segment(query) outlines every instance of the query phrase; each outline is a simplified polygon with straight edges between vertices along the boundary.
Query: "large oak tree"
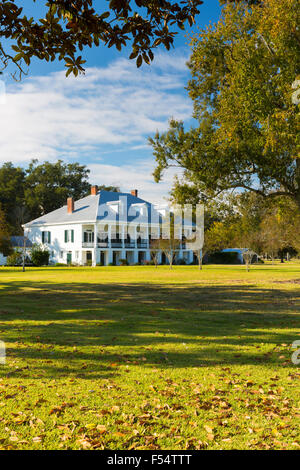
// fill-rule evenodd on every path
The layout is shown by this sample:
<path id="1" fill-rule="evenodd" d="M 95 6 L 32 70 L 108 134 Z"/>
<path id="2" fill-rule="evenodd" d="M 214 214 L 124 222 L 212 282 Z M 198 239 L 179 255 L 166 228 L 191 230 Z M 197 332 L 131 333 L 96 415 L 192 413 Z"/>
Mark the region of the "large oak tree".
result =
<path id="1" fill-rule="evenodd" d="M 0 5 L 0 59 L 5 67 L 13 62 L 22 76 L 24 69 L 24 64 L 29 66 L 32 58 L 49 61 L 55 59 L 64 60 L 67 67 L 67 74 L 83 72 L 84 61 L 80 52 L 86 46 L 90 47 L 102 44 L 108 47 L 114 46 L 119 50 L 128 44 L 132 47 L 130 59 L 135 59 L 138 67 L 144 62 L 149 63 L 153 58 L 153 50 L 161 44 L 169 50 L 173 43 L 177 28 L 183 29 L 186 22 L 192 25 L 199 11 L 199 7 L 203 2 L 199 0 L 170 1 L 164 0 L 110 0 L 98 2 L 94 0 L 38 0 L 45 5 L 46 14 L 41 20 L 35 17 L 29 18 L 24 14 L 21 0 L 1 0 Z M 12 52 L 2 43 L 5 38 L 12 42 Z"/>
<path id="2" fill-rule="evenodd" d="M 184 169 L 184 180 L 176 183 L 174 194 L 180 194 L 182 188 L 188 198 L 187 183 L 194 195 L 204 190 L 212 194 L 233 188 L 240 188 L 253 191 L 265 197 L 285 196 L 295 201 L 300 206 L 299 106 L 295 105 L 292 99 L 294 81 L 300 73 L 300 36 L 299 31 L 300 5 L 297 0 L 266 0 L 250 5 L 245 1 L 228 3 L 224 8 L 219 22 L 196 34 L 191 40 L 192 52 L 189 64 L 192 77 L 188 85 L 189 94 L 194 104 L 194 118 L 199 122 L 195 128 L 185 131 L 183 123 L 171 120 L 169 131 L 150 139 L 158 165 L 154 175 L 157 182 L 161 179 L 164 171 L 171 166 L 178 166 Z"/>
<path id="3" fill-rule="evenodd" d="M 13 251 L 11 243 L 9 226 L 8 225 L 5 216 L 5 214 L 0 205 L 0 253 L 1 253 L 5 256 L 9 256 Z"/>

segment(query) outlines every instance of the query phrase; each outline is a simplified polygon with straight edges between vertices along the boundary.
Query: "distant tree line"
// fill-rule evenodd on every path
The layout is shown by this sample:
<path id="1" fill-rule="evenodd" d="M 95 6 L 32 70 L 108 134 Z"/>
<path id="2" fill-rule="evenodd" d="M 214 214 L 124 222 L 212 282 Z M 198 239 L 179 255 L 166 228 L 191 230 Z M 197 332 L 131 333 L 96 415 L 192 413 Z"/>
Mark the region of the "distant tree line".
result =
<path id="1" fill-rule="evenodd" d="M 254 252 L 262 257 L 274 260 L 279 257 L 282 261 L 288 256 L 294 256 L 300 253 L 300 216 L 298 205 L 290 199 L 283 197 L 272 200 L 266 199 L 262 196 L 251 192 L 242 192 L 244 193 L 231 194 L 221 199 L 216 198 L 206 202 L 205 229 L 204 246 L 202 252 L 202 257 L 213 254 L 227 248 L 247 248 L 250 252 Z M 250 260 L 244 259 L 245 263 Z"/>
<path id="2" fill-rule="evenodd" d="M 282 261 L 300 255 L 300 214 L 297 203 L 283 196 L 275 199 L 267 199 L 260 195 L 249 191 L 230 193 L 226 193 L 222 196 L 208 198 L 198 194 L 192 198 L 190 192 L 185 193 L 182 189 L 178 192 L 176 187 L 172 193 L 171 202 L 178 207 L 188 203 L 194 206 L 198 203 L 203 203 L 205 208 L 204 243 L 202 250 L 198 247 L 193 251 L 201 270 L 203 262 L 231 264 L 237 262 L 237 254 L 233 252 L 221 252 L 228 248 L 240 250 L 248 270 L 252 261 L 263 262 L 264 259 L 273 260 L 278 257 Z M 152 261 L 157 267 L 160 257 L 160 252 L 164 253 L 171 268 L 183 239 L 175 235 L 171 220 L 170 238 L 163 237 L 152 240 L 150 247 Z M 180 264 L 182 260 L 175 260 Z"/>

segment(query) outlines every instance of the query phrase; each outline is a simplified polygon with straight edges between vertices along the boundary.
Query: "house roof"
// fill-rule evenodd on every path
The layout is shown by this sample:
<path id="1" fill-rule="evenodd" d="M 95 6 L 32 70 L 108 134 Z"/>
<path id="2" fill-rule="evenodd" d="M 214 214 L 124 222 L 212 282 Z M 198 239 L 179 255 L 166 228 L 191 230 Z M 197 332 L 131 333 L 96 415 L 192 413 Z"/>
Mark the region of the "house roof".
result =
<path id="1" fill-rule="evenodd" d="M 82 222 L 91 223 L 95 223 L 105 219 L 105 221 L 115 220 L 117 221 L 122 220 L 122 214 L 120 217 L 120 212 L 114 212 L 112 207 L 114 202 L 123 208 L 121 214 L 127 209 L 128 219 L 128 223 L 136 218 L 139 207 L 143 206 L 147 206 L 148 210 L 148 217 L 142 216 L 138 219 L 142 222 L 150 222 L 151 218 L 151 207 L 154 211 L 154 206 L 146 201 L 129 193 L 121 193 L 102 190 L 95 195 L 90 195 L 75 202 L 73 213 L 68 213 L 66 205 L 25 224 L 27 228 L 34 226 L 58 224 L 69 224 Z M 126 203 L 127 208 L 123 207 Z"/>
<path id="2" fill-rule="evenodd" d="M 23 236 L 12 236 L 11 238 L 11 242 L 13 247 L 23 248 L 24 246 L 24 239 L 26 248 L 31 248 L 33 245 L 31 241 Z"/>

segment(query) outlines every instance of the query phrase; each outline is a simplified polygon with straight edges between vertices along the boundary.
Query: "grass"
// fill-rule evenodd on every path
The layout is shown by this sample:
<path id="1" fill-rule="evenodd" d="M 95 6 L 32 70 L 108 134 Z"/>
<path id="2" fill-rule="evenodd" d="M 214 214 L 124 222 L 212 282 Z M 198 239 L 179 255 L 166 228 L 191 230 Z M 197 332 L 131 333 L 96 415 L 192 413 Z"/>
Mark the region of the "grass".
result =
<path id="1" fill-rule="evenodd" d="M 0 268 L 0 339 L 6 342 L 7 364 L 0 366 L 0 449 L 300 449 L 299 422 L 300 414 L 299 391 L 300 367 L 291 362 L 291 343 L 300 338 L 300 265 L 296 263 L 254 266 L 248 274 L 242 266 L 205 266 L 202 272 L 191 266 L 166 267 L 32 268 L 23 273 L 18 269 Z"/>

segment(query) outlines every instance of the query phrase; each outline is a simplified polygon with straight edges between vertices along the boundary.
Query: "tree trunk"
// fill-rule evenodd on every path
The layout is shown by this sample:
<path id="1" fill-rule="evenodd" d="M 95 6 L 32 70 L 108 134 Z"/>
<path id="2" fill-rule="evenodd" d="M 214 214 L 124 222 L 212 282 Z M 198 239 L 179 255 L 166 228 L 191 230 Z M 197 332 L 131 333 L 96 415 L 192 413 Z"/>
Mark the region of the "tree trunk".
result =
<path id="1" fill-rule="evenodd" d="M 298 189 L 295 196 L 295 199 L 300 211 L 300 158 L 296 158 L 296 178 L 297 189 Z"/>
<path id="2" fill-rule="evenodd" d="M 24 239 L 23 252 L 22 267 L 22 271 L 25 272 L 25 266 L 26 250 L 26 241 L 25 236 L 24 234 Z"/>
<path id="3" fill-rule="evenodd" d="M 170 269 L 172 269 L 173 261 L 173 252 L 171 252 L 168 257 Z"/>
<path id="4" fill-rule="evenodd" d="M 202 270 L 202 250 L 199 250 L 198 255 L 199 266 L 199 270 Z"/>
<path id="5" fill-rule="evenodd" d="M 296 202 L 298 206 L 300 212 L 300 191 L 297 195 L 296 193 Z"/>

